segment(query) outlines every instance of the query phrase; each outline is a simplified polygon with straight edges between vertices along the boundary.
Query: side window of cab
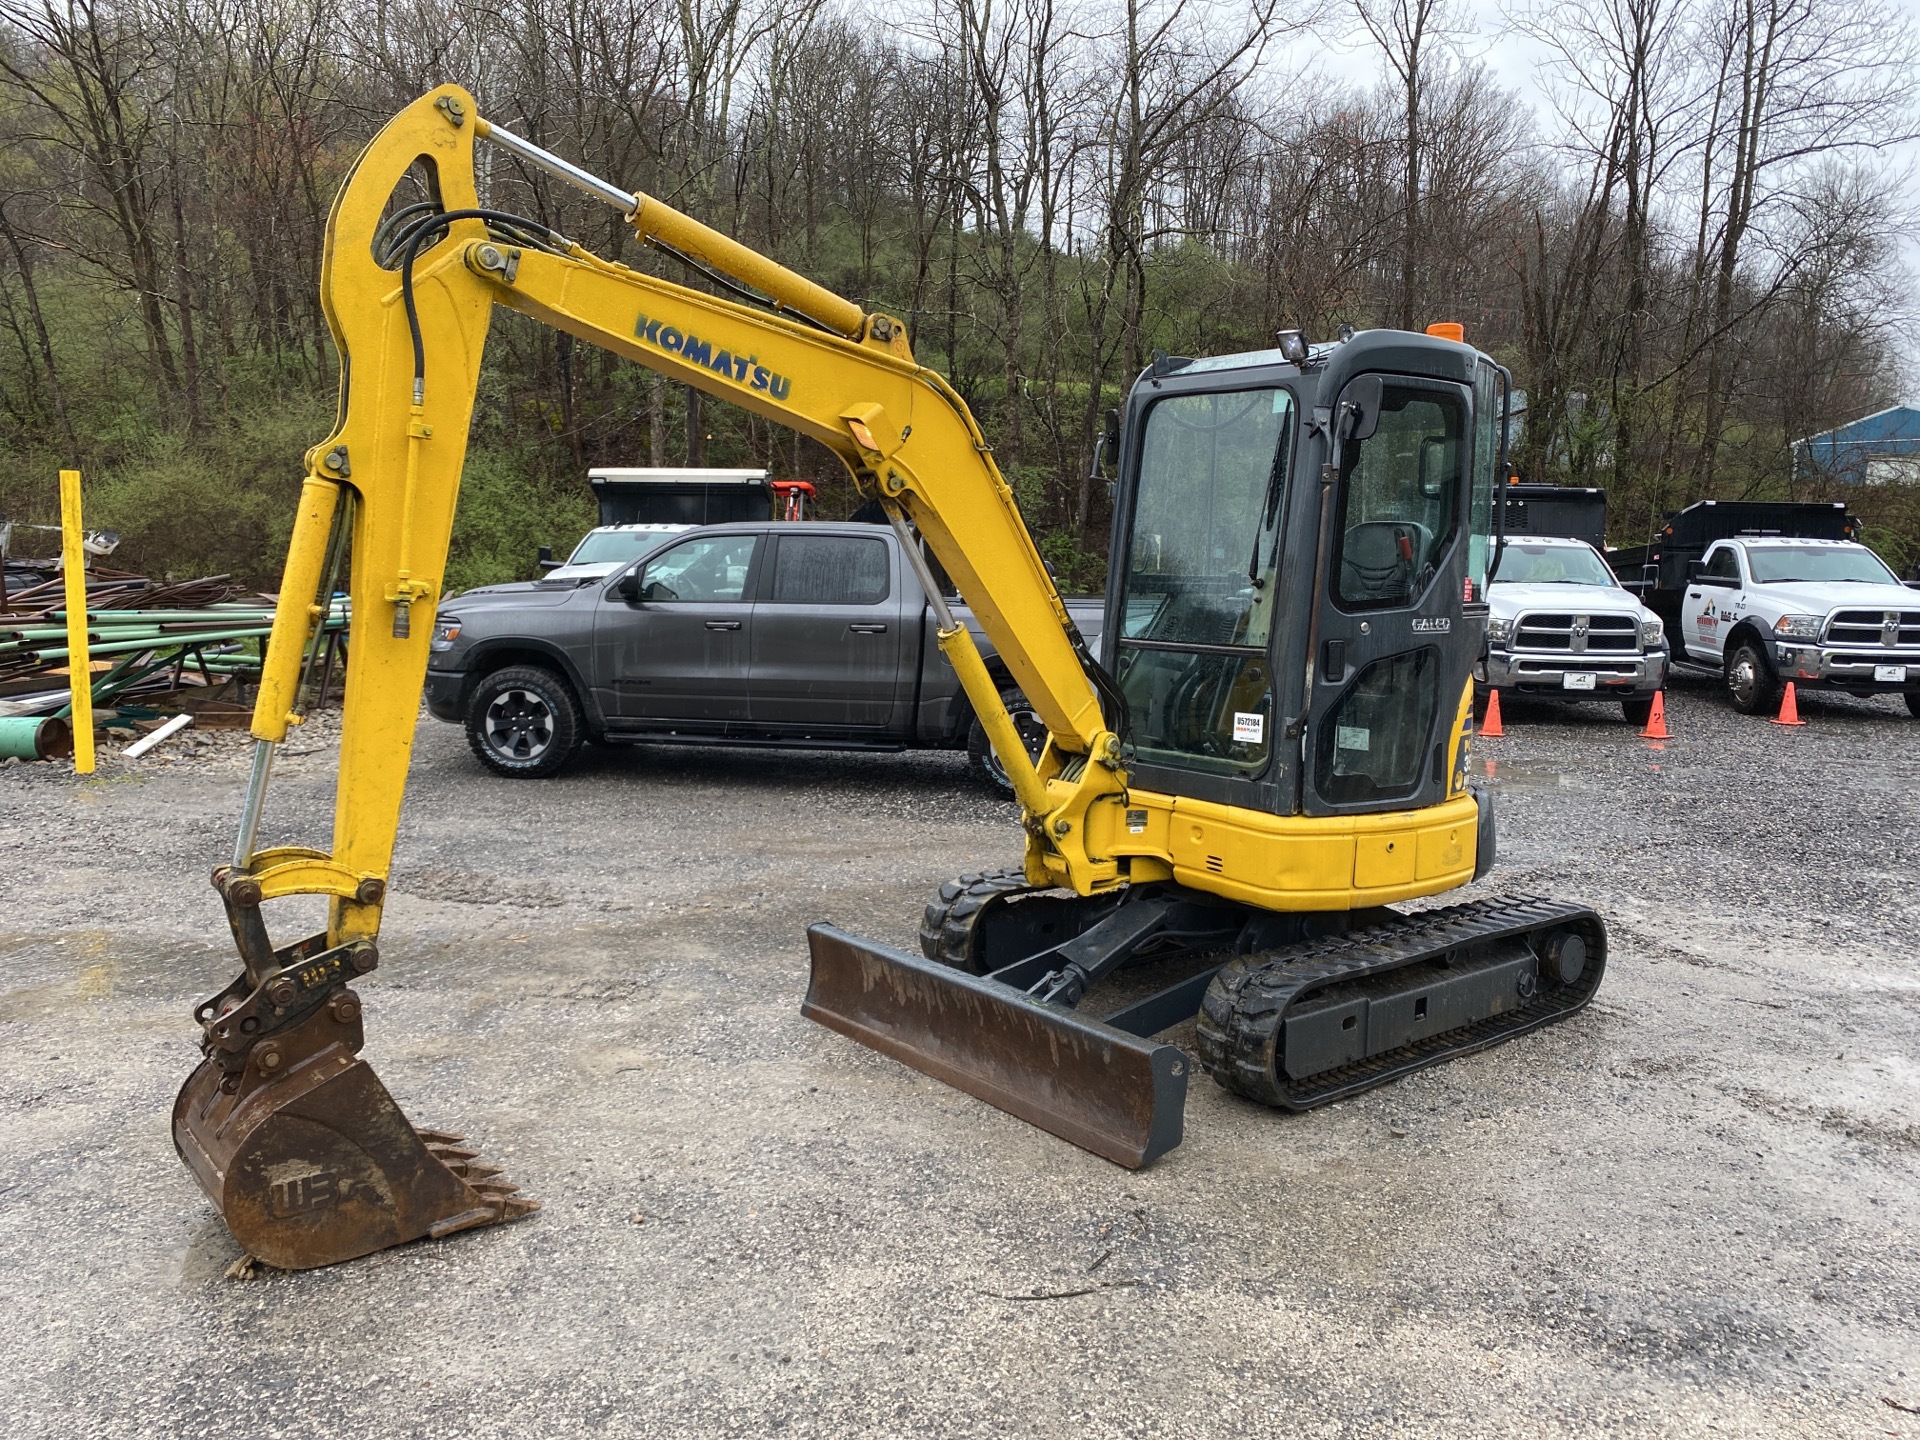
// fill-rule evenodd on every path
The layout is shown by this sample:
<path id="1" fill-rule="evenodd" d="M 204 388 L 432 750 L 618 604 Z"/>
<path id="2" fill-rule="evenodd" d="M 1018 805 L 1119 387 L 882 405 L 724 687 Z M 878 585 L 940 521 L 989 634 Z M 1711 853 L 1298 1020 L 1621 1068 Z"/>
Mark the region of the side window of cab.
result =
<path id="1" fill-rule="evenodd" d="M 737 602 L 743 598 L 757 539 L 754 534 L 704 537 L 683 542 L 646 562 L 638 581 L 638 599 L 652 602 Z"/>
<path id="2" fill-rule="evenodd" d="M 1708 577 L 1730 579 L 1738 583 L 1741 577 L 1736 549 L 1730 545 L 1721 545 L 1709 556 L 1703 573 Z"/>

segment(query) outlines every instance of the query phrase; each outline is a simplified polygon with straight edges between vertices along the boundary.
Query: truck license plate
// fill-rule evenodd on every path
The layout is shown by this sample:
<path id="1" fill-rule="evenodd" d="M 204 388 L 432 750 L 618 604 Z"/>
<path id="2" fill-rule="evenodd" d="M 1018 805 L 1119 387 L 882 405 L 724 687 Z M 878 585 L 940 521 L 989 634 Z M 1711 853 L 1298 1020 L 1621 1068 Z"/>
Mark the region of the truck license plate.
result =
<path id="1" fill-rule="evenodd" d="M 1590 672 L 1569 672 L 1562 675 L 1562 687 L 1566 690 L 1582 690 L 1591 691 L 1596 689 L 1597 676 Z"/>
<path id="2" fill-rule="evenodd" d="M 1878 682 L 1902 682 L 1907 679 L 1908 667 L 1901 665 L 1876 665 L 1874 671 L 1874 679 Z"/>

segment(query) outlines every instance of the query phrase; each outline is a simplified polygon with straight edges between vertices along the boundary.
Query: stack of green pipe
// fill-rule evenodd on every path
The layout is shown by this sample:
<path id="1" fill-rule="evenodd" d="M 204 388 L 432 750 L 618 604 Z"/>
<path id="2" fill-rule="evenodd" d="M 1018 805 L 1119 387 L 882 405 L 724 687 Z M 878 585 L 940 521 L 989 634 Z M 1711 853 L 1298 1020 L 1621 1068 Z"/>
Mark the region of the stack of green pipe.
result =
<path id="1" fill-rule="evenodd" d="M 228 673 L 258 669 L 259 658 L 239 655 L 242 642 L 264 642 L 271 632 L 273 610 L 260 605 L 226 604 L 195 610 L 94 610 L 88 612 L 88 655 L 123 661 L 95 682 L 96 698 L 103 689 L 109 698 L 137 681 L 121 677 L 125 664 L 150 655 L 158 662 L 138 669 L 138 680 L 197 651 L 208 671 Z M 71 655 L 63 622 L 63 608 L 27 617 L 16 628 L 0 628 L 0 678 L 24 676 L 65 665 Z M 349 620 L 345 603 L 336 599 L 323 622 L 322 633 L 344 630 Z"/>

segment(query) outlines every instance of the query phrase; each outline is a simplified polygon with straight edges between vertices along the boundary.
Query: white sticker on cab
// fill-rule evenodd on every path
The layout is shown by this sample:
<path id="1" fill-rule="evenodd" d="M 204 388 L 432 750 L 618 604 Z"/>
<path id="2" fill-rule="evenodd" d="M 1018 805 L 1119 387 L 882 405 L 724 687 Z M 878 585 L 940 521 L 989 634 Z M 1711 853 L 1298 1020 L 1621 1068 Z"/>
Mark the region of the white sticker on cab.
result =
<path id="1" fill-rule="evenodd" d="M 1259 744 L 1263 742 L 1264 734 L 1264 716 L 1258 713 L 1235 712 L 1233 724 L 1233 738 L 1235 743 L 1250 744 Z"/>

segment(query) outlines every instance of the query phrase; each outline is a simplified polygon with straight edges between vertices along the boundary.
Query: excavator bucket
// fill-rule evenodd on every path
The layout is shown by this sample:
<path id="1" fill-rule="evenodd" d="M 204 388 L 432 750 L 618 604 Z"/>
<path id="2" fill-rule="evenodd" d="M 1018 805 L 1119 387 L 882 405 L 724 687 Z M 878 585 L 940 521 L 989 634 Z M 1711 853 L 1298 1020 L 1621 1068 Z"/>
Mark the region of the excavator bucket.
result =
<path id="1" fill-rule="evenodd" d="M 1122 1166 L 1141 1168 L 1180 1143 L 1190 1061 L 1179 1048 L 1147 1040 L 1067 1008 L 1036 1001 L 1017 989 L 847 934 L 831 925 L 817 924 L 808 929 L 812 972 L 802 1014 L 848 1037 Z"/>
<path id="2" fill-rule="evenodd" d="M 178 1151 L 247 1253 L 270 1266 L 292 1270 L 330 1265 L 423 1237 L 435 1237 L 518 1217 L 540 1208 L 479 1158 L 458 1135 L 412 1127 L 372 1070 L 356 1056 L 362 1041 L 359 1001 L 353 990 L 335 988 L 308 1018 L 245 1051 L 238 1069 L 215 1042 L 180 1092 L 173 1112 L 173 1134 Z M 201 1008 L 212 1037 L 239 1007 L 220 1010 L 222 996 Z"/>

